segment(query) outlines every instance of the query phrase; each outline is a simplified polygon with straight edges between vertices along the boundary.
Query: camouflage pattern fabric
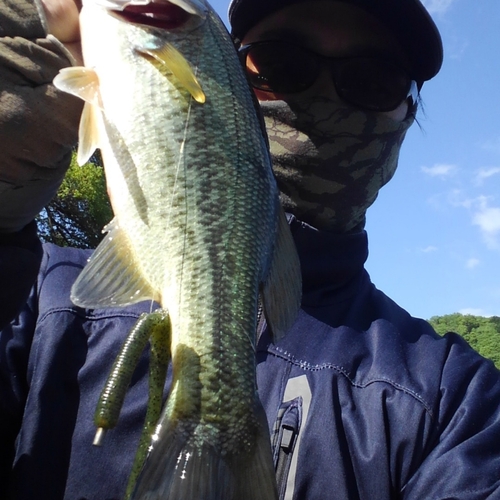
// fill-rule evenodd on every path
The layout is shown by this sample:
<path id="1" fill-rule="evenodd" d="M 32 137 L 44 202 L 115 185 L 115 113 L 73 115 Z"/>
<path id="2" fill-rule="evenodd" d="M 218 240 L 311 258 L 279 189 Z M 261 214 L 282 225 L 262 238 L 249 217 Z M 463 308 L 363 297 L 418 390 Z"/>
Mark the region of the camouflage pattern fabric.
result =
<path id="1" fill-rule="evenodd" d="M 260 103 L 262 108 L 269 138 L 274 170 L 285 209 L 295 215 L 301 220 L 317 228 L 339 233 L 357 231 L 364 227 L 366 210 L 375 200 L 381 187 L 391 179 L 396 169 L 401 144 L 408 129 L 415 119 L 413 112 L 402 122 L 397 122 L 382 113 L 368 112 L 322 97 L 316 97 L 298 102 L 266 101 Z"/>

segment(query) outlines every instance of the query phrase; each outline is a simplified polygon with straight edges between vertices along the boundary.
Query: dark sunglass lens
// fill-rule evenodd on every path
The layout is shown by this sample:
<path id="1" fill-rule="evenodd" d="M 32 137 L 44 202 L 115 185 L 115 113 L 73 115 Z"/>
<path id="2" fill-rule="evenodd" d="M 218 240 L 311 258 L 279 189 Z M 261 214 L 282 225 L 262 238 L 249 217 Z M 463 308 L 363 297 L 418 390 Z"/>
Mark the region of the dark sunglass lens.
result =
<path id="1" fill-rule="evenodd" d="M 252 45 L 247 52 L 246 66 L 250 81 L 255 88 L 266 91 L 281 93 L 293 93 L 301 91 L 310 86 L 316 78 L 319 70 L 319 63 L 312 58 L 310 53 L 293 44 L 278 42 L 263 42 Z"/>
<path id="2" fill-rule="evenodd" d="M 404 71 L 392 63 L 378 59 L 364 58 L 355 58 L 341 62 L 336 72 L 335 79 L 337 91 L 342 99 L 355 105 L 377 111 L 389 111 L 398 107 L 406 98 L 410 89 L 411 81 Z"/>

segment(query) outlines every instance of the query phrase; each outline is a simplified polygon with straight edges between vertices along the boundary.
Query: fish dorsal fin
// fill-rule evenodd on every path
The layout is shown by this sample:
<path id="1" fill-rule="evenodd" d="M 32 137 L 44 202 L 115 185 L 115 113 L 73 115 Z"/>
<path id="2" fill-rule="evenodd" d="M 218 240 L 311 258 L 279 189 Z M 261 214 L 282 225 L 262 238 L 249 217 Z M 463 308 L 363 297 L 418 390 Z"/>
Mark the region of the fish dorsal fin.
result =
<path id="1" fill-rule="evenodd" d="M 71 299 L 75 305 L 88 308 L 97 308 L 129 305 L 144 300 L 158 300 L 158 295 L 140 273 L 135 261 L 134 253 L 125 234 L 115 219 L 104 229 L 109 232 L 89 260 L 82 272 L 73 285 L 71 292 Z"/>
<path id="2" fill-rule="evenodd" d="M 203 104 L 206 99 L 205 95 L 189 63 L 181 53 L 170 43 L 165 43 L 161 48 L 136 48 L 137 52 L 143 55 L 153 58 L 156 62 L 160 64 L 160 69 L 165 68 L 175 76 L 179 82 L 191 95 L 197 102 Z"/>
<path id="3" fill-rule="evenodd" d="M 79 128 L 79 140 L 77 157 L 77 161 L 79 165 L 85 164 L 99 146 L 99 131 L 97 109 L 102 107 L 102 103 L 99 88 L 99 80 L 95 71 L 91 69 L 83 67 L 70 67 L 61 69 L 59 73 L 54 79 L 54 84 L 58 89 L 78 97 L 85 101 Z"/>
<path id="4" fill-rule="evenodd" d="M 270 271 L 262 291 L 262 298 L 264 309 L 264 313 L 274 341 L 278 340 L 284 336 L 295 320 L 301 305 L 302 287 L 302 282 L 299 258 L 295 246 L 286 217 L 282 209 L 280 207 L 276 241 Z"/>

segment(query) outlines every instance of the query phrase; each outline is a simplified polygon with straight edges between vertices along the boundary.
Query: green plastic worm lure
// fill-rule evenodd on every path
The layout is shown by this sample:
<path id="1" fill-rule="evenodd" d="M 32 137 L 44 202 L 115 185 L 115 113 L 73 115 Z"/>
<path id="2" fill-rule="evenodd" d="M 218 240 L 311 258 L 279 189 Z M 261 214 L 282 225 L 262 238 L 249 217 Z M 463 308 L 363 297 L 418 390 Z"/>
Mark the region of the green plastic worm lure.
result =
<path id="1" fill-rule="evenodd" d="M 162 399 L 167 370 L 170 359 L 170 349 L 171 327 L 168 313 L 160 309 L 154 312 L 141 314 L 129 333 L 112 367 L 110 374 L 102 391 L 97 405 L 94 420 L 97 430 L 93 444 L 97 446 L 101 445 L 106 431 L 114 428 L 117 424 L 125 396 L 141 354 L 149 340 L 150 344 L 149 385 L 148 404 L 142 433 L 126 491 L 126 498 L 129 498 L 145 459 L 150 445 L 151 436 L 158 421 L 163 403 Z"/>

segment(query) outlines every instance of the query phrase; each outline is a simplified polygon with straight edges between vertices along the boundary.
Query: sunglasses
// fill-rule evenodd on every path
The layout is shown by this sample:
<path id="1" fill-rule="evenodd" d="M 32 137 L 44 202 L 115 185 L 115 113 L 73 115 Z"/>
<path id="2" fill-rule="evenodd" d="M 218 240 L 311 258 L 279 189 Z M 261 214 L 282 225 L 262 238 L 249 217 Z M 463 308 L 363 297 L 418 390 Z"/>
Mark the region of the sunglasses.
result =
<path id="1" fill-rule="evenodd" d="M 403 69 L 390 60 L 374 57 L 358 57 L 332 58 L 320 55 L 299 45 L 282 41 L 264 41 L 245 45 L 239 48 L 239 53 L 248 75 L 250 83 L 254 88 L 262 91 L 283 94 L 292 94 L 306 90 L 315 82 L 324 66 L 328 66 L 337 93 L 341 99 L 360 108 L 381 112 L 394 110 L 403 102 L 410 97 L 416 102 L 418 94 L 417 85 Z"/>

